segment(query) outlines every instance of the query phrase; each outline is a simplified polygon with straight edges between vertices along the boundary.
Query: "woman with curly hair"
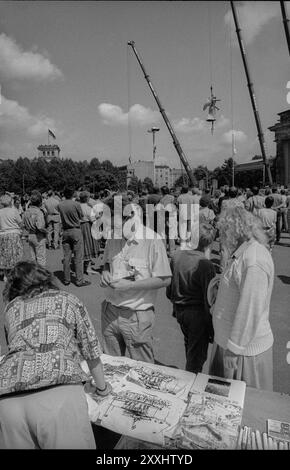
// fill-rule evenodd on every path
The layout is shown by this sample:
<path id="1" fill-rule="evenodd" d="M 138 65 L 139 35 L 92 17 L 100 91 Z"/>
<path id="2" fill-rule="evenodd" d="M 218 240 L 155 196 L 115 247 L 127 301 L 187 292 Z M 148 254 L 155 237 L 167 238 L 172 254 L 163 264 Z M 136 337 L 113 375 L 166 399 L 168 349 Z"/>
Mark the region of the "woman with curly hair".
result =
<path id="1" fill-rule="evenodd" d="M 101 348 L 86 308 L 78 298 L 69 293 L 59 290 L 53 275 L 43 267 L 34 262 L 19 262 L 10 273 L 3 293 L 4 299 L 7 303 L 5 310 L 5 330 L 8 347 L 8 352 L 0 362 L 0 447 L 12 449 L 49 449 L 64 448 L 88 449 L 95 448 L 95 442 L 88 414 L 88 409 L 83 387 L 88 377 L 81 367 L 81 360 L 86 360 L 96 386 L 96 393 L 102 396 L 108 395 L 112 388 L 105 382 L 101 358 Z"/>
<path id="2" fill-rule="evenodd" d="M 218 220 L 221 243 L 230 254 L 221 277 L 215 303 L 212 308 L 215 345 L 213 349 L 213 358 L 210 370 L 211 374 L 226 378 L 244 380 L 248 386 L 269 390 L 273 390 L 273 363 L 272 354 L 273 336 L 269 320 L 270 303 L 274 277 L 274 267 L 272 257 L 267 247 L 268 241 L 260 220 L 255 215 L 240 207 L 225 209 Z"/>
<path id="3" fill-rule="evenodd" d="M 0 197 L 0 267 L 1 275 L 5 280 L 10 269 L 14 267 L 16 263 L 22 259 L 23 253 L 23 247 L 21 239 L 22 223 L 21 217 L 17 209 L 13 205 L 13 200 L 11 196 L 7 194 Z"/>

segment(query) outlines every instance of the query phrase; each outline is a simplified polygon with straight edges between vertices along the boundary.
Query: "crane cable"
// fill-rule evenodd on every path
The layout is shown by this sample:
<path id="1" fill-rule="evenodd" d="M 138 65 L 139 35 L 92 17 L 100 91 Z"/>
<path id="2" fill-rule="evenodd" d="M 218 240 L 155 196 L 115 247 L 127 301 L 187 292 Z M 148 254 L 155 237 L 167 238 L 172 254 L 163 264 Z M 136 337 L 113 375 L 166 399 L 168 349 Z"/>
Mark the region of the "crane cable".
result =
<path id="1" fill-rule="evenodd" d="M 235 144 L 235 140 L 234 119 L 234 114 L 233 93 L 233 74 L 232 53 L 232 42 L 233 38 L 232 33 L 232 25 L 230 21 L 229 23 L 229 31 L 230 53 L 230 114 L 232 133 L 231 137 L 232 153 L 232 186 L 234 186 L 234 177 L 235 179 L 234 170 L 234 158 L 236 151 Z"/>
<path id="2" fill-rule="evenodd" d="M 130 61 L 129 48 L 127 45 L 127 100 L 128 120 L 128 155 L 129 161 L 131 164 L 132 152 L 132 127 L 130 111 L 131 103 L 131 94 L 130 65 Z"/>
<path id="3" fill-rule="evenodd" d="M 209 62 L 210 80 L 210 87 L 212 91 L 213 78 L 212 63 L 212 34 L 211 15 L 211 10 L 210 3 L 208 0 L 207 4 L 208 8 L 208 19 L 209 37 Z"/>

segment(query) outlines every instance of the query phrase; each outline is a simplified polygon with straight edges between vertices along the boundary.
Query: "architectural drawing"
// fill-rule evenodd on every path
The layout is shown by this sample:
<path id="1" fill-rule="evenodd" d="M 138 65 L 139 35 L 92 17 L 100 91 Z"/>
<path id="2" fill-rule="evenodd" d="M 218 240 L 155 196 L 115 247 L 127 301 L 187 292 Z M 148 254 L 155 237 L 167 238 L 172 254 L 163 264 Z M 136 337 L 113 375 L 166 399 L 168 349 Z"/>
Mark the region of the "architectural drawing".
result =
<path id="1" fill-rule="evenodd" d="M 162 424 L 166 424 L 168 425 L 171 423 L 167 423 L 167 418 L 168 414 L 167 411 L 170 407 L 170 402 L 159 398 L 153 395 L 141 393 L 137 393 L 133 391 L 126 390 L 118 393 L 119 394 L 114 393 L 113 398 L 108 406 L 105 413 L 103 415 L 103 421 L 112 413 L 117 413 L 117 410 L 122 410 L 122 414 L 132 420 L 131 430 L 135 429 L 138 422 L 151 421 Z"/>
<path id="2" fill-rule="evenodd" d="M 231 380 L 200 374 L 196 375 L 182 370 L 132 360 L 125 357 L 113 357 L 102 354 L 102 359 L 106 380 L 111 383 L 113 390 L 111 394 L 106 397 L 101 397 L 95 394 L 95 388 L 88 382 L 85 387 L 87 397 L 90 420 L 95 423 L 122 435 L 158 446 L 174 449 L 185 449 L 204 448 L 227 449 L 235 448 L 239 428 L 241 421 L 245 390 L 245 382 Z"/>
<path id="3" fill-rule="evenodd" d="M 164 446 L 164 433 L 174 430 L 186 407 L 185 402 L 169 394 L 165 395 L 157 392 L 151 393 L 147 390 L 129 382 L 117 384 L 115 381 L 112 393 L 104 400 L 100 401 L 100 398 L 91 393 L 90 397 L 95 403 L 95 410 L 89 408 L 90 417 L 96 417 L 95 423 L 120 434 L 145 441 L 152 442 L 158 445 Z"/>
<path id="4" fill-rule="evenodd" d="M 130 382 L 135 384 L 150 391 L 158 391 L 164 393 L 169 393 L 187 401 L 188 394 L 194 382 L 196 375 L 189 372 L 177 369 L 133 360 L 126 357 L 114 357 L 102 354 L 102 360 L 104 367 L 104 372 L 107 380 L 113 385 L 114 382 L 123 383 Z"/>
<path id="5" fill-rule="evenodd" d="M 150 390 L 154 390 L 171 394 L 176 395 L 183 390 L 186 384 L 177 379 L 174 375 L 169 375 L 158 369 L 154 369 L 149 367 L 144 366 L 140 366 L 135 368 L 131 369 L 126 379 L 127 381 L 132 382 L 143 387 Z"/>
<path id="6" fill-rule="evenodd" d="M 188 449 L 202 448 L 213 449 L 235 449 L 238 434 L 238 430 L 241 423 L 242 415 L 242 407 L 224 397 L 205 393 L 192 393 L 189 403 L 180 421 L 174 434 L 175 443 L 179 448 Z"/>
<path id="7" fill-rule="evenodd" d="M 110 381 L 117 378 L 115 377 L 117 377 L 121 379 L 129 373 L 131 369 L 131 366 L 127 364 L 121 364 L 113 365 L 108 363 L 104 363 L 104 373 L 106 377 L 107 380 Z"/>

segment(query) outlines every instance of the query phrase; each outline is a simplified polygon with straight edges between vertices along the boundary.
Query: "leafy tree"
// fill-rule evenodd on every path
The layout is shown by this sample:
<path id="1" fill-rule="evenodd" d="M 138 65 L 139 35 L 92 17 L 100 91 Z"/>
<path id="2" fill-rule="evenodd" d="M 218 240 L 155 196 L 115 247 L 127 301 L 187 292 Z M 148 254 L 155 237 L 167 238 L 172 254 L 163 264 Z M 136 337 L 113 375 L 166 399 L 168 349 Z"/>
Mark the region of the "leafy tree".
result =
<path id="1" fill-rule="evenodd" d="M 134 174 L 131 179 L 128 185 L 128 189 L 136 193 L 138 192 L 138 179 Z"/>
<path id="2" fill-rule="evenodd" d="M 86 160 L 82 161 L 74 161 L 71 159 L 63 159 L 55 158 L 48 160 L 41 157 L 31 159 L 20 157 L 16 160 L 0 160 L 0 192 L 9 191 L 13 191 L 18 194 L 23 193 L 23 185 L 25 192 L 29 193 L 34 189 L 39 189 L 42 193 L 51 188 L 60 191 L 66 186 L 71 186 L 76 189 L 87 185 L 90 191 L 99 191 L 103 189 L 119 190 L 126 190 L 127 176 L 126 166 L 117 167 L 107 160 L 101 164 L 97 158 L 93 158 L 89 163 Z M 89 181 L 85 179 L 89 177 Z"/>
<path id="3" fill-rule="evenodd" d="M 8 191 L 13 191 L 13 184 L 14 168 L 15 162 L 12 160 L 4 160 L 0 165 L 0 188 L 1 192 Z"/>
<path id="4" fill-rule="evenodd" d="M 231 158 L 225 160 L 221 167 L 216 167 L 212 174 L 212 177 L 218 180 L 219 187 L 221 185 L 226 185 L 231 186 L 232 184 L 232 174 L 233 164 L 236 165 L 236 162 Z"/>
<path id="5" fill-rule="evenodd" d="M 189 185 L 189 179 L 187 175 L 188 174 L 185 174 L 181 175 L 176 181 L 175 180 L 174 187 L 178 187 L 187 186 Z"/>
<path id="6" fill-rule="evenodd" d="M 102 166 L 98 158 L 93 158 L 88 165 L 88 170 L 94 173 L 101 169 L 102 167 Z"/>
<path id="7" fill-rule="evenodd" d="M 108 172 L 114 173 L 114 169 L 115 169 L 114 165 L 108 160 L 105 160 L 101 165 L 102 169 Z"/>

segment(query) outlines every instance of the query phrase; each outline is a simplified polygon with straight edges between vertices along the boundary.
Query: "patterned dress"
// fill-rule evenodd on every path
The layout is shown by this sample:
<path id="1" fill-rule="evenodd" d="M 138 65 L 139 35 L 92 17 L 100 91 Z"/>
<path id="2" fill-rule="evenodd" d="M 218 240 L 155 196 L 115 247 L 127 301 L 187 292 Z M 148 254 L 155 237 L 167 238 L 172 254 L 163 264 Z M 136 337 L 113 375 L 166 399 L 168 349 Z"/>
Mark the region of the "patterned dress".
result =
<path id="1" fill-rule="evenodd" d="M 13 268 L 17 262 L 21 261 L 23 254 L 23 247 L 21 239 L 21 218 L 17 209 L 13 207 L 5 207 L 0 209 L 0 270 L 8 270 Z"/>
<path id="2" fill-rule="evenodd" d="M 49 290 L 28 299 L 16 298 L 7 305 L 5 311 L 5 329 L 8 345 L 8 352 L 0 362 L 0 395 L 3 395 L 53 386 L 60 384 L 79 384 L 86 381 L 88 377 L 81 368 L 80 363 L 83 358 L 87 360 L 97 359 L 102 353 L 99 341 L 86 309 L 77 297 L 67 292 L 55 290 Z"/>

